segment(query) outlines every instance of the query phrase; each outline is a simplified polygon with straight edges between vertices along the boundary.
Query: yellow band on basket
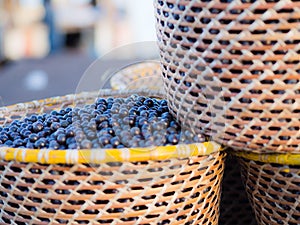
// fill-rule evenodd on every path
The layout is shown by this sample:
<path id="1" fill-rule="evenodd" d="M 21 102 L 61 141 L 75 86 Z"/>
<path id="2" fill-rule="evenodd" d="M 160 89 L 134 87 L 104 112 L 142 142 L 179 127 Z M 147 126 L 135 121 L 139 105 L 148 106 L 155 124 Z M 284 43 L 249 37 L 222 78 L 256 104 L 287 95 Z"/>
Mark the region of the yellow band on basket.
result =
<path id="1" fill-rule="evenodd" d="M 39 149 L 41 150 L 1 147 L 0 148 L 0 160 L 12 161 L 16 161 L 30 163 L 55 164 L 61 163 L 64 164 L 91 163 L 100 164 L 98 163 L 115 162 L 136 161 L 159 160 L 164 160 L 174 158 L 182 158 L 203 155 L 208 155 L 215 152 L 223 150 L 220 145 L 214 142 L 205 142 L 203 143 L 198 143 L 186 145 L 162 146 L 157 147 L 141 148 L 108 149 L 71 150 L 59 150 Z"/>
<path id="2" fill-rule="evenodd" d="M 280 153 L 270 153 L 262 154 L 264 153 L 258 154 L 260 153 L 246 152 L 235 152 L 234 154 L 237 156 L 239 156 L 250 160 L 262 162 L 267 163 L 273 163 L 289 165 L 300 165 L 300 154 Z"/>

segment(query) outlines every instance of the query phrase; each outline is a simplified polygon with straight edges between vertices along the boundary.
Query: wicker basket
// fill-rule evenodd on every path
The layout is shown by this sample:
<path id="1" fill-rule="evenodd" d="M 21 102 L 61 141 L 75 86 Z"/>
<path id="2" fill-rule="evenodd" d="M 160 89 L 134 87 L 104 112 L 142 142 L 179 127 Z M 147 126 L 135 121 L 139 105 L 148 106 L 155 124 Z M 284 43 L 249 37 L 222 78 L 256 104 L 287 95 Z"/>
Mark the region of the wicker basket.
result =
<path id="1" fill-rule="evenodd" d="M 224 166 L 224 158 L 227 153 L 220 151 L 220 146 L 212 141 L 200 144 L 182 145 L 150 148 L 122 149 L 55 150 L 41 149 L 43 150 L 15 149 L 0 146 L 0 224 L 122 224 L 205 224 L 218 225 L 220 189 Z M 74 95 L 62 97 L 53 98 L 0 108 L 0 124 L 6 124 L 15 119 L 20 119 L 31 113 L 42 113 L 51 110 L 74 105 Z M 87 104 L 93 102 L 99 94 L 84 93 L 76 96 L 76 104 Z M 107 91 L 100 96 L 121 96 L 120 92 Z"/>
<path id="2" fill-rule="evenodd" d="M 164 91 L 163 85 L 163 81 L 161 75 L 160 65 L 159 62 L 151 61 L 145 61 L 147 62 L 142 62 L 131 65 L 120 71 L 111 77 L 110 82 L 112 89 L 117 90 L 127 90 L 142 89 L 144 88 L 148 90 Z"/>
<path id="3" fill-rule="evenodd" d="M 247 194 L 241 178 L 241 169 L 237 159 L 233 154 L 229 154 L 226 158 L 224 175 L 222 185 L 222 189 L 220 209 L 220 214 L 219 225 L 256 225 L 255 216 L 249 201 L 247 197 Z"/>
<path id="4" fill-rule="evenodd" d="M 248 195 L 254 209 L 258 223 L 261 225 L 274 225 L 280 224 L 293 225 L 300 224 L 300 163 L 300 154 L 258 154 L 250 153 L 252 154 L 238 153 L 241 165 L 242 165 L 242 173 Z"/>
<path id="5" fill-rule="evenodd" d="M 157 29 L 158 43 L 160 50 L 162 69 L 169 106 L 179 120 L 196 128 L 198 132 L 213 133 L 216 140 L 236 149 L 264 152 L 300 152 L 300 56 L 300 13 L 300 2 L 295 0 L 288 1 L 280 0 L 261 0 L 257 1 L 247 0 L 232 0 L 228 1 L 218 0 L 196 1 L 176 0 L 155 0 L 155 10 L 157 21 Z"/>

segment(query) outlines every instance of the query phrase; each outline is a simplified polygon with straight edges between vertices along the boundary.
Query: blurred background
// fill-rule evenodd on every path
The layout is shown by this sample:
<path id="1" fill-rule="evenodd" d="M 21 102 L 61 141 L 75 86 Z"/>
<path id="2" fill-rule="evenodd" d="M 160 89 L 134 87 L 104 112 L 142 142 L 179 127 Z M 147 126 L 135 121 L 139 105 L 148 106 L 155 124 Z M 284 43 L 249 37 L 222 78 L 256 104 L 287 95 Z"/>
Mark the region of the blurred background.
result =
<path id="1" fill-rule="evenodd" d="M 95 59 L 100 58 L 118 47 L 138 42 L 156 41 L 153 1 L 149 0 L 31 0 L 0 0 L 0 106 L 49 97 L 74 93 L 77 85 L 84 72 Z M 104 59 L 109 67 L 116 68 L 133 60 L 149 59 L 157 56 L 157 48 L 144 49 L 137 45 L 138 47 L 126 48 L 121 51 L 117 51 Z M 99 73 L 103 72 L 99 67 Z"/>

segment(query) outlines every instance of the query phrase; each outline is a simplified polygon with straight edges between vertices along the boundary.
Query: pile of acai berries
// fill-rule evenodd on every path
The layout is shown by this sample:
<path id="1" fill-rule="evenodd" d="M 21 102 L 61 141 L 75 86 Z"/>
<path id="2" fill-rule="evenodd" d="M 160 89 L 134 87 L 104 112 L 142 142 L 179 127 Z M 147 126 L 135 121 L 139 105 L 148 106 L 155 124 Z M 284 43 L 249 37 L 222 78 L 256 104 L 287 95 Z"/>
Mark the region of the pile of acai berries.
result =
<path id="1" fill-rule="evenodd" d="M 44 148 L 57 149 L 75 149 L 108 148 L 142 147 L 155 146 L 175 145 L 181 143 L 187 144 L 195 142 L 203 142 L 205 138 L 201 135 L 196 135 L 188 129 L 183 129 L 172 116 L 169 111 L 166 100 L 161 100 L 154 98 L 135 95 L 125 98 L 99 98 L 94 104 L 86 105 L 82 107 L 67 108 L 40 115 L 31 115 L 22 120 L 16 120 L 9 124 L 0 128 L 0 146 L 7 146 L 17 148 L 23 148 L 40 149 Z"/>

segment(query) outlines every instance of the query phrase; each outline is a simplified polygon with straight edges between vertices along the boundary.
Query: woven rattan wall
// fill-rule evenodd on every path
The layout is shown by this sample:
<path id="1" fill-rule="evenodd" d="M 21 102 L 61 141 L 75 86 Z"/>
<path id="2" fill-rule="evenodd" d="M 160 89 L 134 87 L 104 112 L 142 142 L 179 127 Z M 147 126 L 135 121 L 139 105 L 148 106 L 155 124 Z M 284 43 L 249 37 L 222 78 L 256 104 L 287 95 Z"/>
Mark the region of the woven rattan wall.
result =
<path id="1" fill-rule="evenodd" d="M 295 165 L 272 163 L 262 162 L 253 160 L 249 160 L 245 158 L 239 158 L 242 166 L 242 173 L 248 195 L 251 202 L 257 218 L 258 224 L 267 225 L 284 224 L 295 225 L 300 223 L 300 201 L 299 197 L 300 191 L 299 184 L 300 186 L 300 178 L 299 174 L 300 170 L 300 165 Z"/>
<path id="2" fill-rule="evenodd" d="M 232 0 L 228 1 L 220 0 L 191 1 L 179 0 L 155 0 L 155 11 L 157 22 L 157 28 L 158 44 L 160 48 L 161 62 L 165 87 L 170 108 L 181 122 L 189 124 L 199 132 L 204 132 L 211 135 L 214 139 L 236 149 L 248 150 L 264 152 L 273 151 L 300 152 L 300 146 L 300 37 L 300 2 L 296 0 Z"/>

